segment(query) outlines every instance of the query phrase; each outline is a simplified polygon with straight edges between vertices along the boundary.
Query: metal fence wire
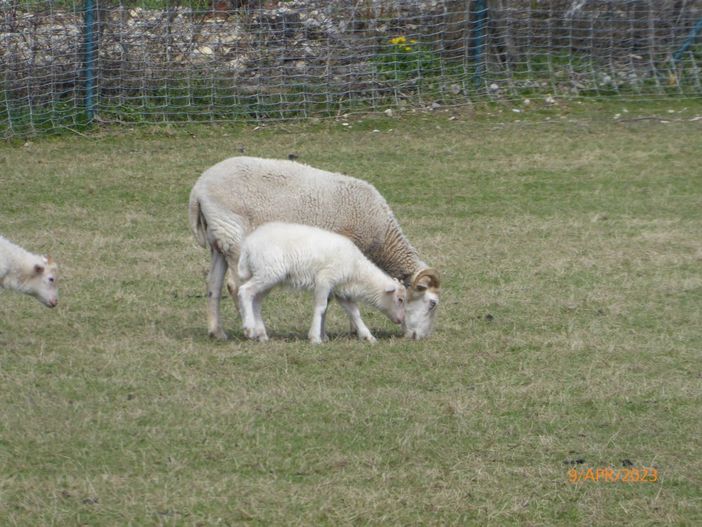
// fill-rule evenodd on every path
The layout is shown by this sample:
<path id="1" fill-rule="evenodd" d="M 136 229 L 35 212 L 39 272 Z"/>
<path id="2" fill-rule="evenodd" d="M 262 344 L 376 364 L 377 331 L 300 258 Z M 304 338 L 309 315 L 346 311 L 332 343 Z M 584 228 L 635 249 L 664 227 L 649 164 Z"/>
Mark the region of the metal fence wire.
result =
<path id="1" fill-rule="evenodd" d="M 150 123 L 290 119 L 401 107 L 450 106 L 488 99 L 610 97 L 646 99 L 665 97 L 700 97 L 702 93 L 702 0 L 291 0 L 287 1 L 237 0 L 0 0 L 0 129 L 5 137 L 83 126 L 92 122 Z"/>

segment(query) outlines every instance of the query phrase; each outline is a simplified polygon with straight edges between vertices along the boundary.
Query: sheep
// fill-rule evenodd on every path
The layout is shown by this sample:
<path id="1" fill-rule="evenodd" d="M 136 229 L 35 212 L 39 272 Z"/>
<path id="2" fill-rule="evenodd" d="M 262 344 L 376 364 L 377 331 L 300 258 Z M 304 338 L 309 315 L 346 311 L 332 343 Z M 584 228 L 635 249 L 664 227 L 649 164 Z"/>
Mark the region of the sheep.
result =
<path id="1" fill-rule="evenodd" d="M 30 253 L 21 247 L 0 236 L 0 287 L 16 291 L 30 295 L 36 298 L 46 306 L 52 308 L 56 307 L 58 303 L 57 279 L 58 267 L 52 259 Z"/>
<path id="2" fill-rule="evenodd" d="M 349 239 L 335 233 L 306 225 L 272 222 L 260 226 L 244 239 L 238 264 L 238 275 L 241 285 L 238 290 L 238 298 L 245 336 L 251 339 L 268 340 L 261 314 L 261 304 L 264 297 L 276 284 L 285 283 L 299 289 L 314 289 L 315 304 L 312 323 L 308 335 L 310 342 L 317 344 L 327 340 L 325 329 L 325 317 L 329 298 L 333 294 L 345 310 L 358 337 L 372 342 L 376 340 L 362 320 L 355 300 L 361 300 L 379 309 L 398 325 L 404 321 L 406 289 L 400 282 L 390 277 L 369 261 Z"/>
<path id="3" fill-rule="evenodd" d="M 207 280 L 208 290 L 208 332 L 213 338 L 227 339 L 220 320 L 220 298 L 226 270 L 236 268 L 242 241 L 249 232 L 265 222 L 278 221 L 316 226 L 349 237 L 371 261 L 391 276 L 400 280 L 409 289 L 403 330 L 406 337 L 417 339 L 427 337 L 432 331 L 438 304 L 440 282 L 438 273 L 420 259 L 416 250 L 407 240 L 387 202 L 372 185 L 362 180 L 321 170 L 293 161 L 244 157 L 234 157 L 216 164 L 205 171 L 192 187 L 189 203 L 190 227 L 198 244 L 210 250 L 212 261 Z M 238 284 L 232 272 L 226 288 L 236 301 Z"/>

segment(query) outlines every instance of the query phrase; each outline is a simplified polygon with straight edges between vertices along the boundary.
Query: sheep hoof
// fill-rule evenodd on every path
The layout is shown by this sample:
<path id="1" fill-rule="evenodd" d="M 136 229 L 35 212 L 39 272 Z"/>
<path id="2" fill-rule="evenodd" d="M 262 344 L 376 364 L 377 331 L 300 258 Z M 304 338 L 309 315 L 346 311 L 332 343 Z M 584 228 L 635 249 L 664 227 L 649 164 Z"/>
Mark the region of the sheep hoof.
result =
<path id="1" fill-rule="evenodd" d="M 228 336 L 224 330 L 220 328 L 217 328 L 219 329 L 209 331 L 208 333 L 209 337 L 216 340 L 220 340 L 224 341 L 228 340 Z"/>
<path id="2" fill-rule="evenodd" d="M 364 340 L 371 344 L 373 344 L 377 343 L 377 340 L 373 335 L 369 334 L 361 337 L 361 340 Z"/>
<path id="3" fill-rule="evenodd" d="M 258 338 L 258 334 L 255 328 L 245 327 L 243 332 L 245 337 L 252 340 Z"/>
<path id="4" fill-rule="evenodd" d="M 267 342 L 269 339 L 266 333 L 265 332 L 263 333 L 258 335 L 257 338 L 259 342 Z"/>

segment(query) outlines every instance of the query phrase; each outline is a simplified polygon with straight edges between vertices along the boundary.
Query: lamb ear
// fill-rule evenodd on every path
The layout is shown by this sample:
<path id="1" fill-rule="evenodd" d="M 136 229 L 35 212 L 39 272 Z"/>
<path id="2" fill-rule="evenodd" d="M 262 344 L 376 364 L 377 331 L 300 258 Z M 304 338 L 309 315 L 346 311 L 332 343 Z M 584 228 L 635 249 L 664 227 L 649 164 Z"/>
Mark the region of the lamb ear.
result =
<path id="1" fill-rule="evenodd" d="M 386 286 L 385 293 L 390 294 L 394 293 L 396 291 L 396 287 L 395 285 L 391 285 L 387 287 Z"/>
<path id="2" fill-rule="evenodd" d="M 424 290 L 430 287 L 436 288 L 440 288 L 440 280 L 438 272 L 432 268 L 426 268 L 417 272 L 412 278 L 411 287 L 420 291 Z"/>

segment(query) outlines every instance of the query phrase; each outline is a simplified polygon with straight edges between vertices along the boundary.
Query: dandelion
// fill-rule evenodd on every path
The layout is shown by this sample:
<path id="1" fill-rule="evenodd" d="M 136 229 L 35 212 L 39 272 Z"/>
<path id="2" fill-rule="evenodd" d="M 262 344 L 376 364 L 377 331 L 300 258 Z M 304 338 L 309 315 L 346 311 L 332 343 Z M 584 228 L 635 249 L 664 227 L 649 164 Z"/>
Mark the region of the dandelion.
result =
<path id="1" fill-rule="evenodd" d="M 407 52 L 412 51 L 412 47 L 410 46 L 405 46 L 403 50 Z"/>
<path id="2" fill-rule="evenodd" d="M 403 36 L 400 36 L 390 39 L 389 43 L 393 45 L 401 45 L 406 43 L 406 38 Z"/>

